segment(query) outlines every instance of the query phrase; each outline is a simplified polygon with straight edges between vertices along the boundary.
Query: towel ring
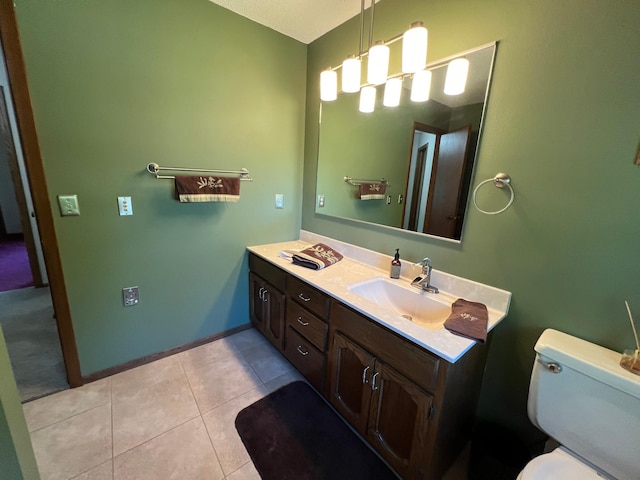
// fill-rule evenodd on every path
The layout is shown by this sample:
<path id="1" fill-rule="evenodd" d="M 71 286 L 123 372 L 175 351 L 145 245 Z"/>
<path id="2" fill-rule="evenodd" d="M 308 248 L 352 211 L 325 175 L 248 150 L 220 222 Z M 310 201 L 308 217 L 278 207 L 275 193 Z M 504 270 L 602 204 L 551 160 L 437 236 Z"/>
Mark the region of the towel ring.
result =
<path id="1" fill-rule="evenodd" d="M 473 195 L 473 202 L 476 208 L 481 212 L 488 215 L 496 215 L 501 213 L 507 210 L 512 204 L 514 200 L 514 190 L 510 184 L 511 180 L 510 176 L 504 173 L 498 173 L 495 177 L 485 180 L 478 184 L 474 190 Z M 494 211 L 486 211 L 480 208 L 477 203 L 477 194 L 480 187 L 492 181 L 496 187 L 501 188 L 507 187 L 510 191 L 510 198 L 507 204 L 504 208 Z"/>

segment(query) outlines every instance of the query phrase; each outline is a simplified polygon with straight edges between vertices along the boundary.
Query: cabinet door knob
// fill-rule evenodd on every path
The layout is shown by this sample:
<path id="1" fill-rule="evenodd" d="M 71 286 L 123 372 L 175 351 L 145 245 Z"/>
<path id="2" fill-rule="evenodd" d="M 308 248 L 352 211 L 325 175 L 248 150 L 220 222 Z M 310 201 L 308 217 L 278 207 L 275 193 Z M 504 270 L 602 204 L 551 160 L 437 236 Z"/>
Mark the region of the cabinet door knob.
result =
<path id="1" fill-rule="evenodd" d="M 302 347 L 303 349 L 302 345 L 298 345 L 296 349 L 301 355 L 305 356 L 309 354 L 309 351 L 307 350 L 303 350 Z"/>
<path id="2" fill-rule="evenodd" d="M 309 322 L 303 321 L 302 317 L 300 316 L 297 317 L 297 321 L 300 325 L 304 326 L 308 326 L 309 324 Z"/>
<path id="3" fill-rule="evenodd" d="M 302 293 L 301 292 L 298 296 L 299 298 L 305 302 L 307 302 L 311 300 L 311 298 L 306 296 Z"/>
<path id="4" fill-rule="evenodd" d="M 366 366 L 363 371 L 362 378 L 362 383 L 365 384 L 368 382 L 367 377 L 367 373 L 370 368 L 370 366 Z"/>
<path id="5" fill-rule="evenodd" d="M 378 377 L 379 373 L 380 372 L 375 372 L 372 377 L 371 386 L 371 388 L 373 391 L 378 390 L 378 386 L 376 384 L 376 378 Z"/>

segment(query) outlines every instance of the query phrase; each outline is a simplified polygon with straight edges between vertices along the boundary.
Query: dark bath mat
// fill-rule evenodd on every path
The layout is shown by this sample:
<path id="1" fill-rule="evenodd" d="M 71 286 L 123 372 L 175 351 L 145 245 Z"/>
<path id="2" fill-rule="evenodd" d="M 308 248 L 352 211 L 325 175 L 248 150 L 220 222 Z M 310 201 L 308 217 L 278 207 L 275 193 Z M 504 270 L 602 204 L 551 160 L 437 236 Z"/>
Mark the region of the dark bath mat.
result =
<path id="1" fill-rule="evenodd" d="M 396 476 L 350 429 L 312 388 L 303 382 L 294 382 L 272 393 L 241 411 L 235 419 L 236 428 L 262 480 L 398 480 Z"/>

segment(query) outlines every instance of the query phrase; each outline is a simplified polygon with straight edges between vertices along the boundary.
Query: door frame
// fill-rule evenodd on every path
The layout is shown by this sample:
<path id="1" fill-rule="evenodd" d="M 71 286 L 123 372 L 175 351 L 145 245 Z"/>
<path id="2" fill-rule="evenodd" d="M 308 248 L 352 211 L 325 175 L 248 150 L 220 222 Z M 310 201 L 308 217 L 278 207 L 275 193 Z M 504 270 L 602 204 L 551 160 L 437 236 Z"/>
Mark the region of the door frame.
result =
<path id="1" fill-rule="evenodd" d="M 25 64 L 20 43 L 17 21 L 12 0 L 0 0 L 0 33 L 14 106 L 27 174 L 43 250 L 43 254 L 48 275 L 51 295 L 68 382 L 72 388 L 83 384 L 67 293 L 48 191 L 28 88 Z"/>

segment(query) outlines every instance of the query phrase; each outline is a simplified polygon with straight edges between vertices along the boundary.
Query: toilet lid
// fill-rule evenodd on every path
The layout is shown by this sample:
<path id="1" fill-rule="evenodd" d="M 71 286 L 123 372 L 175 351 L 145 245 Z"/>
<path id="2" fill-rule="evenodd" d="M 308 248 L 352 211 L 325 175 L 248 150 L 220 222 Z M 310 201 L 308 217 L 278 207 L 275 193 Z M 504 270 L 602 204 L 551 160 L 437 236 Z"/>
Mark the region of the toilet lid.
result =
<path id="1" fill-rule="evenodd" d="M 557 448 L 552 452 L 538 456 L 528 463 L 518 478 L 521 480 L 552 480 L 556 479 L 561 480 L 602 480 L 602 477 L 592 468 L 571 455 L 561 448 Z"/>

